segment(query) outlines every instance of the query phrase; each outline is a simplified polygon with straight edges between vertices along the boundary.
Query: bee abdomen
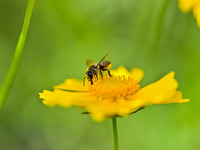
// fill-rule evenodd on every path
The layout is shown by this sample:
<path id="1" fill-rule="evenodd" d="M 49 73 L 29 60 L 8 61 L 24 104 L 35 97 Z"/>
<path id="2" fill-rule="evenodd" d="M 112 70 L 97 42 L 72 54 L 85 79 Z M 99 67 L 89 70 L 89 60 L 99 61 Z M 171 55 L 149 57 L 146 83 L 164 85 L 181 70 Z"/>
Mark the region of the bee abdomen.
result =
<path id="1" fill-rule="evenodd" d="M 104 61 L 100 63 L 100 67 L 103 69 L 110 69 L 112 67 L 112 63 L 109 61 Z"/>

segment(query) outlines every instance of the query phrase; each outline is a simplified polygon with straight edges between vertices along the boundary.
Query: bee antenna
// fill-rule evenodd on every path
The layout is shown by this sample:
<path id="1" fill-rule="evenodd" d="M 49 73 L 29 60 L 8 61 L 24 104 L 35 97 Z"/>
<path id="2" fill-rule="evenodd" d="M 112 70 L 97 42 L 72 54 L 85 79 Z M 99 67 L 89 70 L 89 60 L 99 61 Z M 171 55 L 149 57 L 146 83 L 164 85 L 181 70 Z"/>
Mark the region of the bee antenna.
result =
<path id="1" fill-rule="evenodd" d="M 85 86 L 85 78 L 87 77 L 84 77 L 83 82 L 83 86 Z"/>

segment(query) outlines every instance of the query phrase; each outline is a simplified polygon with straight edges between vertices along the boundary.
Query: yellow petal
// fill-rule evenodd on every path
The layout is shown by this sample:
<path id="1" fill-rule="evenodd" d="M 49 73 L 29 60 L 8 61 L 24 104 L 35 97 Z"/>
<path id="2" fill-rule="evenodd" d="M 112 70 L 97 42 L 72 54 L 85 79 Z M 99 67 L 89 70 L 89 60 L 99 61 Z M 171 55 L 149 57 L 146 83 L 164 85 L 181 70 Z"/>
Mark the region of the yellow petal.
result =
<path id="1" fill-rule="evenodd" d="M 198 1 L 194 7 L 193 12 L 194 15 L 197 20 L 197 24 L 200 28 L 200 1 Z"/>
<path id="2" fill-rule="evenodd" d="M 106 118 L 110 118 L 117 115 L 118 116 L 126 116 L 128 115 L 137 109 L 140 106 L 132 105 L 132 101 L 130 101 L 126 100 L 122 98 L 120 99 L 116 99 L 114 102 L 113 99 L 102 99 L 86 107 L 85 108 L 90 112 L 92 119 L 99 122 L 104 120 Z"/>
<path id="3" fill-rule="evenodd" d="M 120 67 L 119 66 L 117 70 L 111 70 L 111 74 L 115 75 L 116 76 L 130 76 L 130 73 L 129 72 L 125 67 L 121 66 Z"/>
<path id="4" fill-rule="evenodd" d="M 199 0 L 178 0 L 179 2 L 179 7 L 182 11 L 186 13 L 193 9 L 193 8 L 198 1 Z"/>
<path id="5" fill-rule="evenodd" d="M 141 104 L 143 105 L 139 104 L 141 105 L 136 105 L 136 103 L 133 104 L 134 101 L 132 101 L 125 99 L 122 98 L 118 100 L 117 101 L 118 106 L 117 111 L 117 115 L 122 116 L 126 116 L 133 112 L 139 108 L 145 105 Z"/>
<path id="6" fill-rule="evenodd" d="M 43 93 L 38 93 L 40 94 L 40 98 L 44 99 L 43 102 L 45 105 L 52 106 L 58 105 L 64 107 L 68 107 L 66 108 L 73 106 L 77 106 L 84 107 L 88 105 L 97 99 L 95 96 L 91 95 L 91 93 L 87 92 L 69 92 L 61 90 L 55 89 L 55 91 L 53 92 L 46 90 L 43 91 Z"/>
<path id="7" fill-rule="evenodd" d="M 133 68 L 131 71 L 131 75 L 135 81 L 136 79 L 139 83 L 141 81 L 144 76 L 144 71 L 142 69 L 138 68 Z"/>
<path id="8" fill-rule="evenodd" d="M 162 102 L 162 104 L 173 103 L 181 103 L 191 101 L 188 99 L 183 99 L 182 96 L 182 92 L 178 91 L 176 91 L 173 95 L 173 96 L 168 99 L 166 99 L 166 100 Z"/>
<path id="9" fill-rule="evenodd" d="M 182 98 L 180 94 L 181 93 L 177 93 L 178 84 L 176 80 L 174 78 L 175 73 L 174 72 L 170 72 L 158 81 L 147 86 L 138 91 L 135 95 L 129 97 L 129 99 L 134 99 L 132 100 L 138 101 L 146 105 L 151 104 L 156 104 L 173 103 L 171 102 L 175 103 L 177 102 L 179 103 L 188 101 L 183 99 Z"/>
<path id="10" fill-rule="evenodd" d="M 52 107 L 56 105 L 55 98 L 56 100 L 55 94 L 54 96 L 54 92 L 46 90 L 43 90 L 43 93 L 39 93 L 40 97 L 40 98 L 44 99 L 43 102 L 45 104 L 48 106 Z M 46 101 L 47 100 L 49 101 Z"/>
<path id="11" fill-rule="evenodd" d="M 56 86 L 53 87 L 56 89 L 63 89 L 70 90 L 74 91 L 72 90 L 77 91 L 88 91 L 88 88 L 87 83 L 84 87 L 83 85 L 83 81 L 81 81 L 77 79 L 66 79 L 65 82 Z"/>
<path id="12" fill-rule="evenodd" d="M 95 103 L 91 103 L 93 104 L 87 106 L 86 109 L 90 112 L 91 116 L 94 119 L 92 120 L 99 121 L 97 122 L 103 121 L 106 116 L 114 113 L 116 111 L 113 108 L 113 100 L 111 99 L 98 99 Z"/>
<path id="13" fill-rule="evenodd" d="M 130 73 L 125 67 L 121 66 L 116 70 L 111 70 L 111 74 L 112 74 L 116 76 L 130 76 L 134 78 L 132 79 L 139 81 L 137 82 L 141 81 L 142 77 L 143 79 L 144 74 L 143 70 L 139 68 L 133 68 Z"/>

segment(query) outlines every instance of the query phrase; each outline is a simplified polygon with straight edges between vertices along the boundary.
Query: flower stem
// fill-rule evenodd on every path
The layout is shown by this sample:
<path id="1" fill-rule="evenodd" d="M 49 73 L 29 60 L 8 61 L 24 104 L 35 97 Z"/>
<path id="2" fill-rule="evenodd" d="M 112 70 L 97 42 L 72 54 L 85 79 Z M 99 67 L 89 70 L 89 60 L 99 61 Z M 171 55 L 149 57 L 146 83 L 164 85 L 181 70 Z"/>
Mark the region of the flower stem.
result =
<path id="1" fill-rule="evenodd" d="M 113 130 L 114 144 L 114 150 L 119 150 L 119 145 L 118 136 L 117 123 L 117 119 L 118 118 L 114 117 L 112 119 Z"/>
<path id="2" fill-rule="evenodd" d="M 13 58 L 9 69 L 3 82 L 0 89 L 0 110 L 1 112 L 4 103 L 7 97 L 8 96 L 14 82 L 19 66 L 23 50 L 26 38 L 29 25 L 31 17 L 35 2 L 35 0 L 29 0 L 28 3 L 24 20 L 22 30 L 20 34 Z"/>
<path id="3" fill-rule="evenodd" d="M 160 12 L 158 14 L 155 26 L 156 31 L 154 41 L 152 46 L 152 50 L 157 52 L 159 47 L 160 42 L 163 30 L 164 21 L 168 6 L 169 6 L 170 0 L 166 0 L 163 2 L 163 6 L 161 8 Z"/>

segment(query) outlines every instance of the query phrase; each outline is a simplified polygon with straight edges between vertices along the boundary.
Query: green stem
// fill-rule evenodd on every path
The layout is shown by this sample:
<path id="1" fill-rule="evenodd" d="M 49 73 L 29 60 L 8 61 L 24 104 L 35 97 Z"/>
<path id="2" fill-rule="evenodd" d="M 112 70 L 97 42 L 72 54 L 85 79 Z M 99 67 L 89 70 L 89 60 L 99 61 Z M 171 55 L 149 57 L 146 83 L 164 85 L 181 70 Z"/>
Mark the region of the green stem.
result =
<path id="1" fill-rule="evenodd" d="M 163 6 L 162 6 L 157 18 L 156 22 L 157 24 L 155 26 L 156 32 L 155 39 L 153 43 L 152 50 L 157 52 L 159 47 L 160 42 L 162 34 L 163 27 L 164 23 L 165 16 L 167 11 L 168 6 L 170 2 L 170 0 L 166 0 L 162 3 L 164 3 Z"/>
<path id="2" fill-rule="evenodd" d="M 114 144 L 114 150 L 119 150 L 119 145 L 118 136 L 117 123 L 116 117 L 113 117 L 112 120 L 113 130 Z"/>
<path id="3" fill-rule="evenodd" d="M 3 104 L 4 104 L 7 97 L 8 96 L 14 82 L 19 66 L 23 50 L 26 38 L 29 25 L 31 17 L 35 2 L 35 0 L 29 0 L 28 3 L 25 16 L 21 33 L 19 38 L 18 41 L 15 51 L 10 67 L 4 80 L 1 86 L 0 91 L 0 111 L 2 110 Z"/>

